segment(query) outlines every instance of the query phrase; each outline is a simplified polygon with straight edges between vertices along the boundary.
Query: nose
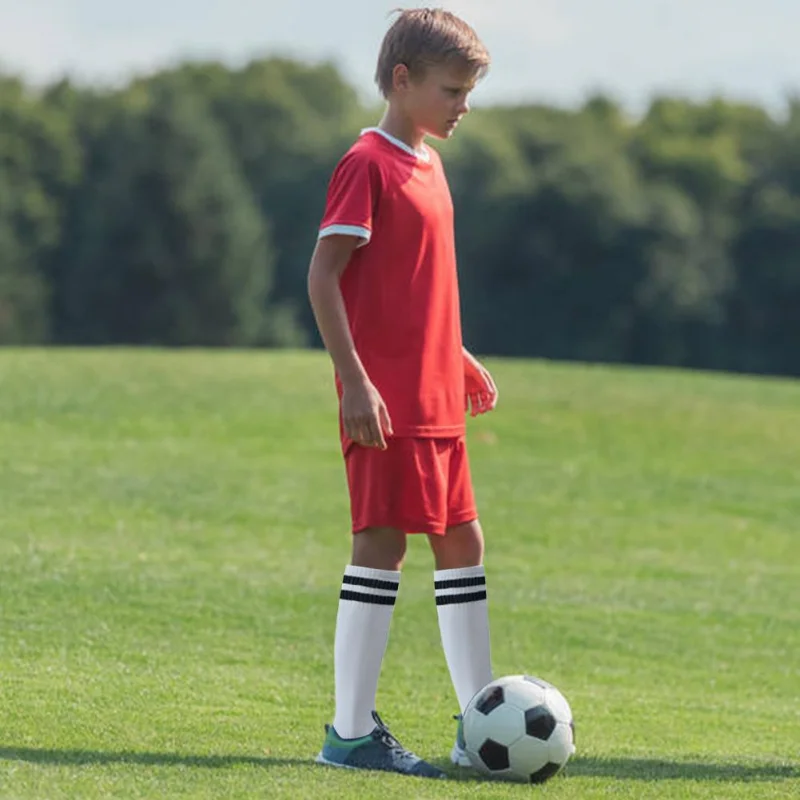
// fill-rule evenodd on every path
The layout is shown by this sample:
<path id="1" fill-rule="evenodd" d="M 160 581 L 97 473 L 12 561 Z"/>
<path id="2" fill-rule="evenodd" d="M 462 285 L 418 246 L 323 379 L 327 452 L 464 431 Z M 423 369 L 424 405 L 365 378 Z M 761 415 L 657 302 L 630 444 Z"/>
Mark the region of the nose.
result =
<path id="1" fill-rule="evenodd" d="M 468 114 L 470 110 L 469 104 L 466 98 L 459 104 L 459 115 L 462 116 Z"/>

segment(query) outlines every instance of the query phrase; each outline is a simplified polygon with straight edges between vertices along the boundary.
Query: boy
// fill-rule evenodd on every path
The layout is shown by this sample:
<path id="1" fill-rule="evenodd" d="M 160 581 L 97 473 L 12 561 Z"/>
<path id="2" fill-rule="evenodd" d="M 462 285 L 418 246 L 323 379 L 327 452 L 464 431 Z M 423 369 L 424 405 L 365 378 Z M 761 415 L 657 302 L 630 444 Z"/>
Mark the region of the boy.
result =
<path id="1" fill-rule="evenodd" d="M 465 443 L 465 408 L 474 415 L 494 409 L 498 394 L 491 376 L 462 346 L 451 198 L 439 156 L 424 144 L 425 135 L 448 139 L 469 109 L 467 97 L 488 68 L 489 55 L 470 25 L 442 9 L 402 10 L 383 40 L 375 78 L 388 106 L 378 127 L 366 129 L 338 164 L 330 182 L 326 206 L 308 276 L 309 296 L 323 341 L 333 361 L 340 412 L 340 433 L 350 494 L 352 521 L 352 559 L 345 571 L 337 616 L 334 652 L 336 712 L 317 762 L 335 766 L 384 770 L 427 777 L 445 777 L 443 772 L 402 747 L 374 712 L 378 679 L 397 593 L 408 533 L 427 533 L 435 561 L 434 586 L 443 647 L 461 712 L 474 694 L 492 680 L 482 534 L 475 505 Z M 452 762 L 467 765 L 460 716 Z"/>

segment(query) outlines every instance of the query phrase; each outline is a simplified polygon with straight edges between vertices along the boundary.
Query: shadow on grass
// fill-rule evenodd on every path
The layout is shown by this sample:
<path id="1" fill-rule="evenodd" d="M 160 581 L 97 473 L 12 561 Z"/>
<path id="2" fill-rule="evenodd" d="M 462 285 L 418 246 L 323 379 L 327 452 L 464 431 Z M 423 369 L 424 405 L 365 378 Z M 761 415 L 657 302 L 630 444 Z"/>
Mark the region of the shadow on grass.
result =
<path id="1" fill-rule="evenodd" d="M 0 747 L 0 761 L 20 761 L 30 763 L 63 766 L 82 766 L 116 764 L 131 764 L 149 766 L 184 766 L 213 769 L 227 768 L 242 765 L 269 768 L 291 766 L 307 766 L 313 763 L 313 759 L 274 758 L 269 756 L 225 755 L 200 755 L 169 753 L 157 753 L 126 751 L 118 752 L 106 752 L 87 750 L 65 750 L 10 747 Z"/>
<path id="2" fill-rule="evenodd" d="M 653 781 L 678 780 L 721 782 L 776 781 L 800 778 L 800 767 L 786 764 L 731 764 L 695 761 L 691 762 L 650 759 L 578 757 L 569 762 L 564 772 L 569 777 L 604 777 L 625 780 Z M 183 766 L 211 769 L 221 769 L 243 765 L 259 767 L 266 769 L 284 767 L 313 765 L 313 758 L 282 758 L 267 756 L 227 755 L 202 755 L 124 751 L 118 752 L 0 747 L 0 761 L 19 761 L 28 763 L 61 766 L 90 766 L 116 764 L 132 764 L 146 766 Z M 432 762 L 447 772 L 451 778 L 470 781 L 482 781 L 487 779 L 470 770 L 455 770 L 446 758 Z"/>
<path id="3" fill-rule="evenodd" d="M 786 764 L 733 764 L 693 761 L 673 761 L 653 759 L 575 757 L 555 779 L 585 777 L 601 777 L 632 781 L 651 781 L 680 780 L 718 782 L 764 782 L 800 779 L 800 767 Z M 471 770 L 455 770 L 448 760 L 441 759 L 431 762 L 446 771 L 452 779 L 470 782 L 491 780 Z"/>
<path id="4" fill-rule="evenodd" d="M 723 782 L 774 781 L 800 777 L 800 771 L 797 767 L 786 764 L 745 764 L 693 761 L 673 761 L 654 759 L 577 757 L 567 765 L 567 773 L 571 776 L 609 777 L 621 779 L 648 781 L 683 780 Z"/>

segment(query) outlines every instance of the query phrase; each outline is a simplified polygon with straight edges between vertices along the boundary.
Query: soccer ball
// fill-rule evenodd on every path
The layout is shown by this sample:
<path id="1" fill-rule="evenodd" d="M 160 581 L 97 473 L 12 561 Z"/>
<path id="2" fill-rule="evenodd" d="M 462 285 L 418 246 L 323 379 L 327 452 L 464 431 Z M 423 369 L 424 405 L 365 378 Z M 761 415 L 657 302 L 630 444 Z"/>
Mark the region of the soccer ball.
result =
<path id="1" fill-rule="evenodd" d="M 534 783 L 543 783 L 561 770 L 575 750 L 573 716 L 568 702 L 557 688 L 541 679 L 525 675 L 516 675 L 495 679 L 473 697 L 463 714 L 463 731 L 467 754 L 473 766 L 482 773 L 495 777 Z"/>

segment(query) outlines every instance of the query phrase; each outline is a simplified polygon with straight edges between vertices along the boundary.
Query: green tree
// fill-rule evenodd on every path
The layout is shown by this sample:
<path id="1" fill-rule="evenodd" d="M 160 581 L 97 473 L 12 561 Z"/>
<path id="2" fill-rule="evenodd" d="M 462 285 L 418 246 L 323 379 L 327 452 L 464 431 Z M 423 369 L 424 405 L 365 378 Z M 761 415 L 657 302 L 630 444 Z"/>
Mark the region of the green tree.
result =
<path id="1" fill-rule="evenodd" d="M 644 272 L 640 259 L 632 258 L 626 233 L 644 220 L 646 196 L 636 170 L 625 154 L 624 141 L 595 120 L 546 109 L 527 108 L 495 115 L 492 123 L 482 121 L 480 133 L 461 145 L 454 165 L 460 174 L 453 183 L 459 214 L 459 250 L 463 279 L 466 335 L 477 350 L 524 356 L 617 360 L 621 355 L 635 317 L 635 292 Z M 502 126 L 503 133 L 492 132 L 492 125 Z"/>
<path id="2" fill-rule="evenodd" d="M 309 65 L 287 59 L 270 58 L 251 62 L 237 71 L 214 63 L 187 64 L 174 71 L 162 73 L 151 80 L 155 83 L 187 88 L 203 98 L 222 130 L 263 215 L 271 223 L 276 253 L 273 300 L 291 308 L 305 331 L 315 337 L 316 329 L 306 299 L 306 272 L 324 205 L 327 183 L 334 165 L 368 118 L 355 93 L 331 64 Z"/>
<path id="3" fill-rule="evenodd" d="M 271 333 L 266 300 L 270 285 L 271 257 L 267 228 L 216 125 L 193 95 L 163 87 L 138 87 L 119 99 L 93 140 L 88 186 L 84 185 L 71 239 L 69 278 L 64 297 L 65 334 L 70 341 L 164 344 L 169 345 L 249 345 L 263 343 Z"/>
<path id="4" fill-rule="evenodd" d="M 734 243 L 737 282 L 728 299 L 729 363 L 742 370 L 800 375 L 800 100 L 791 100 L 786 120 L 773 128 L 772 135 L 753 159 L 755 175 L 744 196 L 739 213 L 739 224 Z"/>
<path id="5" fill-rule="evenodd" d="M 46 341 L 50 334 L 49 291 L 47 276 L 47 262 L 56 248 L 61 235 L 63 211 L 61 197 L 78 178 L 80 170 L 79 147 L 72 136 L 68 120 L 56 110 L 49 108 L 18 79 L 0 76 L 0 343 L 36 343 Z"/>
<path id="6" fill-rule="evenodd" d="M 15 209 L 11 205 L 13 198 L 4 168 L 0 167 L 0 345 L 36 343 L 45 341 L 48 331 L 47 302 L 46 284 L 41 275 L 34 269 L 26 266 L 23 247 L 17 234 Z"/>
<path id="7" fill-rule="evenodd" d="M 0 342 L 45 340 L 50 330 L 57 341 L 230 345 L 285 345 L 317 340 L 304 282 L 331 171 L 360 128 L 378 118 L 378 108 L 365 108 L 335 68 L 270 57 L 233 70 L 217 63 L 186 64 L 136 81 L 122 91 L 102 91 L 62 81 L 36 94 L 15 78 L 0 78 Z M 762 108 L 716 98 L 700 103 L 657 97 L 640 120 L 634 120 L 611 98 L 598 94 L 574 111 L 533 104 L 476 111 L 453 141 L 440 143 L 454 197 L 466 340 L 476 350 L 501 354 L 668 364 L 800 374 L 800 159 L 800 102 L 792 100 L 786 120 L 773 120 Z"/>

